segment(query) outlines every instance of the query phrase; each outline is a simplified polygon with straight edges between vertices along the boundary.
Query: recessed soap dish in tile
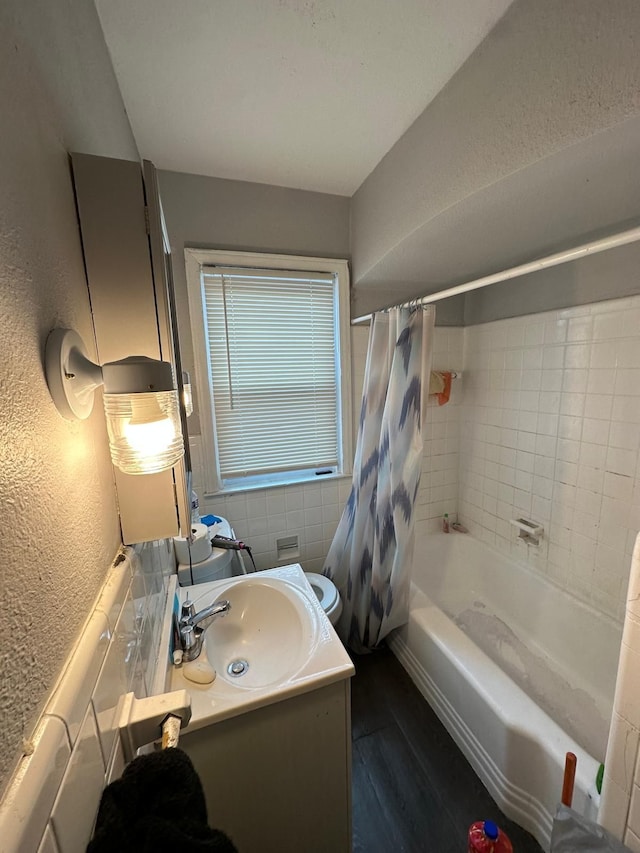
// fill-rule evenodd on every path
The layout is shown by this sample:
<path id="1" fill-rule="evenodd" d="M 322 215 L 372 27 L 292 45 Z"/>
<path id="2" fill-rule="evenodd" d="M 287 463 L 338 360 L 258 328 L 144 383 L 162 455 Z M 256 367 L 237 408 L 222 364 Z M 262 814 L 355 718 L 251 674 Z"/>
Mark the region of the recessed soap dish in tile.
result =
<path id="1" fill-rule="evenodd" d="M 528 544 L 538 545 L 543 535 L 544 530 L 543 526 L 536 522 L 522 518 L 510 519 L 510 524 L 519 529 L 519 538 L 523 539 Z"/>

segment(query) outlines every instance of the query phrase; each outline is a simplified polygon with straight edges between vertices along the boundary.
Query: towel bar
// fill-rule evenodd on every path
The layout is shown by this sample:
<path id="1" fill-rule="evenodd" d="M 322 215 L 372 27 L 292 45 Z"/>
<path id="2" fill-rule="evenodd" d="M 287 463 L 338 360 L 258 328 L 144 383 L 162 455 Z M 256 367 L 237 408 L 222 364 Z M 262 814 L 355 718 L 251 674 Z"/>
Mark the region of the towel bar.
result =
<path id="1" fill-rule="evenodd" d="M 191 697 L 185 689 L 138 699 L 132 692 L 124 695 L 121 701 L 119 728 L 124 757 L 127 762 L 133 760 L 139 748 L 158 740 L 161 735 L 163 747 L 177 746 L 178 733 L 181 726 L 186 726 L 191 718 Z"/>

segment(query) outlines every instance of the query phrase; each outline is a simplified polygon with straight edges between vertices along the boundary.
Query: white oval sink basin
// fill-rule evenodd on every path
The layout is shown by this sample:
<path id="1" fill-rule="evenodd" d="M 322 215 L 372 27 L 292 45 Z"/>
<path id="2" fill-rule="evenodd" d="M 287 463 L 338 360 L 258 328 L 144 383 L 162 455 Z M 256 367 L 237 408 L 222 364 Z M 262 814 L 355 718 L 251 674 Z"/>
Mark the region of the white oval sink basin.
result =
<path id="1" fill-rule="evenodd" d="M 218 599 L 228 599 L 231 604 L 231 611 L 210 625 L 205 635 L 206 654 L 218 677 L 240 688 L 263 687 L 292 678 L 307 661 L 317 632 L 315 615 L 304 596 L 288 584 L 266 580 L 252 579 L 241 583 L 237 583 L 224 590 Z"/>
<path id="2" fill-rule="evenodd" d="M 353 674 L 353 664 L 324 613 L 299 564 L 294 564 L 253 574 L 200 584 L 180 591 L 180 602 L 190 596 L 197 612 L 217 601 L 228 599 L 232 609 L 223 617 L 216 619 L 206 630 L 202 659 L 216 671 L 215 681 L 208 683 L 195 683 L 184 675 L 187 664 L 180 668 L 171 667 L 169 684 L 173 690 L 187 689 L 192 701 L 192 715 L 189 729 L 193 730 L 315 689 Z M 242 662 L 249 666 L 236 677 L 228 672 L 229 665 Z"/>

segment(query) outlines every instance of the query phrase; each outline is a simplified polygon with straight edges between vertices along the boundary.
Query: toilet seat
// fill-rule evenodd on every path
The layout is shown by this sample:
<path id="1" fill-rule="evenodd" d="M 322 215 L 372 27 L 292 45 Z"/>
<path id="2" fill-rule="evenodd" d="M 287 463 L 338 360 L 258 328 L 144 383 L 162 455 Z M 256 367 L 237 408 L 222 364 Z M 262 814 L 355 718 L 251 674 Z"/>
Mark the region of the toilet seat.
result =
<path id="1" fill-rule="evenodd" d="M 304 573 L 307 579 L 315 593 L 325 613 L 329 614 L 336 605 L 339 599 L 339 594 L 337 589 L 331 580 L 324 576 L 316 573 Z"/>

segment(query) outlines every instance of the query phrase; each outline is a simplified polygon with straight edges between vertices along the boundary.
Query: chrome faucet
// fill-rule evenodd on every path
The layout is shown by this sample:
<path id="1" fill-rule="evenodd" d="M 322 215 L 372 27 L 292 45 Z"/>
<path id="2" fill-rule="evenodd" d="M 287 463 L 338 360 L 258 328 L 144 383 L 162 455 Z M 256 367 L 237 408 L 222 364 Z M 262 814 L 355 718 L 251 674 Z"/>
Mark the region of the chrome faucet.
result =
<path id="1" fill-rule="evenodd" d="M 187 599 L 183 604 L 179 627 L 180 639 L 183 651 L 183 658 L 185 662 L 194 661 L 201 654 L 205 631 L 212 622 L 228 613 L 231 608 L 231 603 L 227 600 L 217 601 L 195 614 L 195 606 Z"/>

